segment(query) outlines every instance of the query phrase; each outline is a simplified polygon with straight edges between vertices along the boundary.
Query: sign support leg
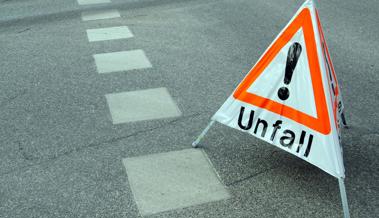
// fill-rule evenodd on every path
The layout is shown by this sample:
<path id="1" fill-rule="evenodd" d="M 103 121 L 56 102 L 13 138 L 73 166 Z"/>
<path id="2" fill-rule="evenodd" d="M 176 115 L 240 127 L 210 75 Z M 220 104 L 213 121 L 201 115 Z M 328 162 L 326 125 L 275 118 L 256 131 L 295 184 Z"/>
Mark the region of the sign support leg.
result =
<path id="1" fill-rule="evenodd" d="M 341 197 L 342 205 L 343 206 L 344 218 L 350 218 L 350 214 L 349 211 L 347 198 L 345 186 L 344 182 L 344 178 L 338 178 L 339 184 L 340 193 Z"/>
<path id="2" fill-rule="evenodd" d="M 192 144 L 192 145 L 195 149 L 197 147 L 199 143 L 206 134 L 211 127 L 215 122 L 215 120 L 211 120 L 211 121 L 203 131 L 198 137 Z"/>

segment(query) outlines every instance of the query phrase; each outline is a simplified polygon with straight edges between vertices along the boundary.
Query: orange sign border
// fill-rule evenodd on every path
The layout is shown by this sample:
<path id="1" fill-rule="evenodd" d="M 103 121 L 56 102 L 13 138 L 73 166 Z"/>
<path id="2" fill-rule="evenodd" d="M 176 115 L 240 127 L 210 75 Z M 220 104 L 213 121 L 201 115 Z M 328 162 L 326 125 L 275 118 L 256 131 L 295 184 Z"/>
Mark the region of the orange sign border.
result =
<path id="1" fill-rule="evenodd" d="M 326 102 L 318 56 L 311 14 L 308 8 L 304 8 L 287 28 L 283 32 L 267 51 L 260 60 L 250 71 L 243 81 L 239 85 L 233 95 L 236 99 L 281 115 L 321 133 L 326 135 L 330 133 L 331 129 L 327 105 Z M 272 61 L 280 51 L 292 38 L 301 27 L 304 34 L 309 66 L 314 94 L 316 108 L 317 114 L 317 118 L 304 113 L 293 108 L 274 101 L 248 92 L 247 90 Z"/>

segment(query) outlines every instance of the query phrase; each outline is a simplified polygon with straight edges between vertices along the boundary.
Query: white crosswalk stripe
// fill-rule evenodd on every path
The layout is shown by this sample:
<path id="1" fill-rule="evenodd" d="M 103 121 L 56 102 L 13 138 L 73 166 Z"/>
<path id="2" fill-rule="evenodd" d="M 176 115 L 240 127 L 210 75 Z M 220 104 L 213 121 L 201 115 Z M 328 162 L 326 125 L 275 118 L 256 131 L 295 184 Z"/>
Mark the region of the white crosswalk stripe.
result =
<path id="1" fill-rule="evenodd" d="M 220 181 L 214 169 L 205 153 L 199 149 L 186 149 L 186 150 L 135 157 L 123 159 L 123 163 L 126 169 L 129 182 L 139 210 L 142 216 L 149 215 L 165 211 L 177 209 L 205 203 L 210 202 L 228 199 L 230 195 L 228 191 Z"/>
<path id="2" fill-rule="evenodd" d="M 127 26 L 120 26 L 116 27 L 99 28 L 95 29 L 88 29 L 87 32 L 88 40 L 91 42 L 100 41 L 111 40 L 120 39 L 124 39 L 133 37 L 132 33 Z"/>
<path id="3" fill-rule="evenodd" d="M 109 108 L 112 118 L 113 124 L 116 124 L 139 121 L 158 119 L 176 117 L 181 116 L 181 112 L 174 101 L 172 99 L 167 89 L 165 88 L 154 88 L 156 89 L 151 89 L 134 91 L 118 93 L 107 94 L 106 97 Z"/>
<path id="4" fill-rule="evenodd" d="M 129 51 L 124 51 L 108 53 L 97 54 L 93 55 L 94 57 L 98 72 L 99 73 L 107 73 L 125 71 L 139 69 L 147 68 L 151 68 L 152 66 L 150 62 L 146 56 L 143 50 L 131 50 Z"/>
<path id="5" fill-rule="evenodd" d="M 84 5 L 99 4 L 109 3 L 112 1 L 108 0 L 77 0 L 79 5 Z"/>

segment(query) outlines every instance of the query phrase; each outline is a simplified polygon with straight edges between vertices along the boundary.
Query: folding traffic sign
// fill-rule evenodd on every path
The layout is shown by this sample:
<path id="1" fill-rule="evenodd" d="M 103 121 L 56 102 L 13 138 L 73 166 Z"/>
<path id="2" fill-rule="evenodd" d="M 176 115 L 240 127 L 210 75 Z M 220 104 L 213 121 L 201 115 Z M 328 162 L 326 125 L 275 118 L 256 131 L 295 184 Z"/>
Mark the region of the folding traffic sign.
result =
<path id="1" fill-rule="evenodd" d="M 344 169 L 338 131 L 339 127 L 338 122 L 336 102 L 340 94 L 336 82 L 331 81 L 329 74 L 335 75 L 331 69 L 330 61 L 323 38 L 320 33 L 316 11 L 312 1 L 308 1 L 300 9 L 293 18 L 264 53 L 233 93 L 211 119 L 226 125 L 249 133 L 284 150 L 293 154 L 318 167 L 337 178 L 344 177 Z"/>
<path id="2" fill-rule="evenodd" d="M 291 20 L 276 38 L 232 94 L 214 115 L 211 122 L 203 132 L 193 144 L 195 148 L 199 142 L 215 121 L 228 126 L 243 131 L 278 147 L 318 167 L 333 176 L 339 179 L 340 183 L 341 196 L 344 203 L 345 218 L 349 216 L 347 208 L 347 204 L 343 179 L 345 175 L 340 138 L 340 125 L 345 123 L 343 115 L 343 105 L 337 80 L 317 11 L 312 0 L 308 0 L 300 8 Z"/>

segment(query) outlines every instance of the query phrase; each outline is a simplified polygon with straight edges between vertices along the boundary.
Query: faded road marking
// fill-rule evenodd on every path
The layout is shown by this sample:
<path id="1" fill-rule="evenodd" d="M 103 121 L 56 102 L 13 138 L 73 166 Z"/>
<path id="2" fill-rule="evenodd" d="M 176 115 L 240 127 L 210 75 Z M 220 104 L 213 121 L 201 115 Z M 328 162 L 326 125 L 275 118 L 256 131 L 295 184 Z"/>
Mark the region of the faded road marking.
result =
<path id="1" fill-rule="evenodd" d="M 96 65 L 99 73 L 107 73 L 131 70 L 147 68 L 153 67 L 146 56 L 143 50 L 131 50 L 129 51 L 124 51 L 108 53 L 97 54 L 93 55 L 95 60 Z"/>
<path id="2" fill-rule="evenodd" d="M 108 0 L 77 0 L 78 4 L 81 5 L 85 5 L 98 4 L 109 3 L 112 1 Z"/>
<path id="3" fill-rule="evenodd" d="M 141 216 L 149 215 L 165 211 L 177 209 L 226 199 L 230 198 L 230 194 L 220 181 L 214 169 L 205 153 L 199 149 L 185 149 L 187 150 L 177 151 L 123 159 L 123 163 L 126 169 L 128 180 Z"/>
<path id="4" fill-rule="evenodd" d="M 91 42 L 97 41 L 112 40 L 118 39 L 129 38 L 133 37 L 133 35 L 127 26 L 120 26 L 116 27 L 101 28 L 93 29 L 88 29 L 87 32 L 88 40 Z"/>
<path id="5" fill-rule="evenodd" d="M 109 108 L 112 118 L 113 124 L 116 124 L 139 121 L 158 119 L 176 117 L 181 116 L 181 112 L 171 97 L 167 89 L 165 88 L 157 88 L 153 89 L 141 90 L 136 91 L 117 93 L 107 94 L 106 97 Z"/>

